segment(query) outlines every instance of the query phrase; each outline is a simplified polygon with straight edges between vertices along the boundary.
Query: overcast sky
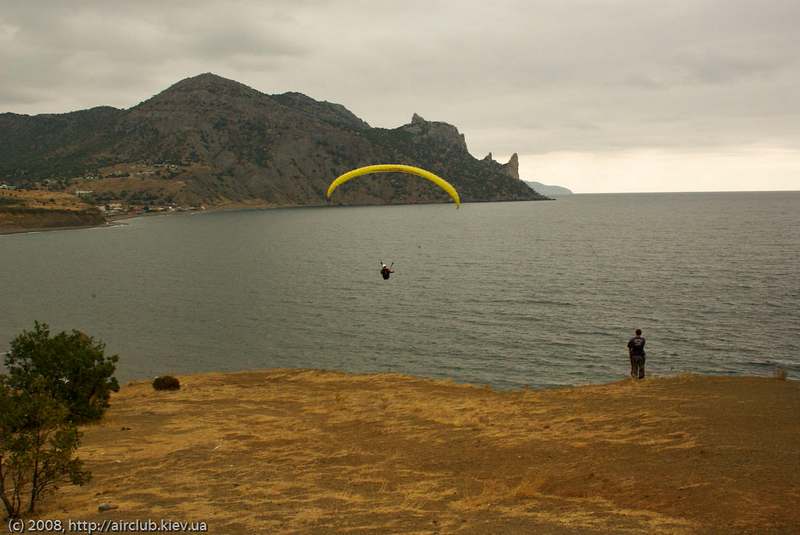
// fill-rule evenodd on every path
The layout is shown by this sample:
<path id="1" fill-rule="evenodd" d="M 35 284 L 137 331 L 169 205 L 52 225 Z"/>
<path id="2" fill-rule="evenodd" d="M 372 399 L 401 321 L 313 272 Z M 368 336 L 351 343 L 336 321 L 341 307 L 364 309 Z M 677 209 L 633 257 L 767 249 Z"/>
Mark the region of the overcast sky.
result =
<path id="1" fill-rule="evenodd" d="M 0 0 L 0 110 L 27 114 L 62 112 L 102 105 L 129 108 L 183 78 L 207 71 L 235 79 L 268 94 L 297 90 L 317 99 L 341 103 L 373 126 L 395 127 L 410 121 L 412 113 L 454 124 L 465 134 L 471 153 L 479 158 L 492 151 L 497 160 L 518 152 L 523 178 L 567 186 L 578 192 L 800 189 L 800 0 L 791 0 L 485 1 L 378 1 L 266 0 L 247 2 L 140 0 L 136 2 Z"/>

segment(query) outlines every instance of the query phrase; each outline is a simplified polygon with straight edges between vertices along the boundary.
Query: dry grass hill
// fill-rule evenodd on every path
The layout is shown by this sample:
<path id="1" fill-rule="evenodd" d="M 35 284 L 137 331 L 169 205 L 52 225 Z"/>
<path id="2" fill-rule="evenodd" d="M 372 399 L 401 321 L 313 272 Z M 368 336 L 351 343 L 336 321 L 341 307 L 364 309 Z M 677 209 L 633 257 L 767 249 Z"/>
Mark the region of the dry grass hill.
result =
<path id="1" fill-rule="evenodd" d="M 41 517 L 103 520 L 160 518 L 207 523 L 211 533 L 578 533 L 797 533 L 800 516 L 800 383 L 770 378 L 684 376 L 551 390 L 498 392 L 491 389 L 396 375 L 360 375 L 304 370 L 271 371 L 182 377 L 183 388 L 176 392 L 155 392 L 148 383 L 130 384 L 113 397 L 111 409 L 100 425 L 87 427 L 80 455 L 95 475 L 89 486 L 65 488 L 43 505 Z M 120 507 L 102 514 L 96 508 L 104 501 Z"/>

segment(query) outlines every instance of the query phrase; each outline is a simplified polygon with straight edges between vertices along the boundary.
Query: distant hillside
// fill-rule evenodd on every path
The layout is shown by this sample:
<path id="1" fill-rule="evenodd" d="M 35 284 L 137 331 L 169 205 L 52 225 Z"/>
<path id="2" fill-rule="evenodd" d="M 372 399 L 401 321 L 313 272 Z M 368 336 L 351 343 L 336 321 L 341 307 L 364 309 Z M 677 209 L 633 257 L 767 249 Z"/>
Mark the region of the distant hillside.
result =
<path id="1" fill-rule="evenodd" d="M 565 187 L 554 185 L 547 185 L 534 181 L 524 181 L 527 185 L 537 192 L 550 197 L 569 195 L 574 194 L 571 190 Z"/>
<path id="2" fill-rule="evenodd" d="M 415 115 L 410 123 L 394 129 L 373 128 L 339 104 L 317 101 L 299 93 L 268 95 L 241 84 L 212 74 L 204 74 L 181 81 L 127 111 L 104 106 L 71 113 L 30 116 L 8 113 L 0 114 L 0 182 L 27 186 L 45 180 L 99 193 L 100 200 L 118 198 L 146 203 L 219 204 L 257 201 L 270 205 L 324 205 L 324 192 L 331 179 L 357 166 L 379 163 L 403 163 L 427 168 L 454 183 L 464 201 L 534 200 L 544 199 L 518 178 L 516 156 L 507 164 L 473 158 L 468 152 L 463 134 L 447 123 L 427 121 Z M 393 175 L 391 179 L 375 176 L 348 183 L 337 191 L 335 201 L 344 204 L 446 202 L 446 195 L 426 181 Z"/>
<path id="3" fill-rule="evenodd" d="M 0 233 L 49 228 L 100 225 L 106 221 L 104 216 L 99 209 L 83 202 L 75 196 L 58 192 L 28 190 L 18 191 L 0 189 Z"/>

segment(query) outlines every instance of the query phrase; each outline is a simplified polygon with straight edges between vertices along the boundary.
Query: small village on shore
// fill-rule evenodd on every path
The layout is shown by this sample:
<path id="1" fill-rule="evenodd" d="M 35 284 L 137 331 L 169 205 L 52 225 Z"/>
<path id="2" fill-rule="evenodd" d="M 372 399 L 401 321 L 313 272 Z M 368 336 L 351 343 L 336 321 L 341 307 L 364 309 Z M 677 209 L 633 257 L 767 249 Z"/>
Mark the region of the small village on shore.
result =
<path id="1" fill-rule="evenodd" d="M 184 185 L 177 177 L 186 166 L 163 163 L 149 164 L 143 163 L 111 166 L 82 176 L 67 178 L 51 178 L 14 184 L 0 182 L 0 231 L 14 231 L 36 228 L 83 226 L 141 215 L 204 211 L 209 207 L 204 203 L 190 203 L 179 193 Z"/>

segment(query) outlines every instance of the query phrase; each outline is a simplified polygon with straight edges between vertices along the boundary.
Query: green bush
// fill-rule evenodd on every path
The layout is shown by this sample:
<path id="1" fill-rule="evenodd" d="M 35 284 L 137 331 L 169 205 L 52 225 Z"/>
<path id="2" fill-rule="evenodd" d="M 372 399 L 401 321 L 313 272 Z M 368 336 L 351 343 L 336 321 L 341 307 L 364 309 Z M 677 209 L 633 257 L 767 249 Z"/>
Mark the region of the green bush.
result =
<path id="1" fill-rule="evenodd" d="M 73 456 L 79 444 L 80 435 L 75 424 L 69 420 L 69 409 L 50 395 L 44 381 L 40 378 L 32 382 L 27 390 L 16 389 L 9 385 L 8 377 L 0 375 L 0 499 L 9 518 L 18 518 L 24 509 L 29 513 L 34 513 L 37 502 L 46 494 L 57 489 L 59 484 L 66 481 L 80 486 L 90 479 L 89 472 L 83 470 L 82 462 Z"/>
<path id="2" fill-rule="evenodd" d="M 180 390 L 180 383 L 178 379 L 172 376 L 161 376 L 155 378 L 152 384 L 155 390 Z"/>
<path id="3" fill-rule="evenodd" d="M 70 333 L 64 332 L 51 336 L 48 325 L 36 322 L 33 331 L 24 331 L 11 342 L 11 350 L 5 357 L 9 386 L 14 389 L 27 392 L 32 391 L 34 384 L 41 384 L 43 389 L 57 401 L 67 408 L 69 421 L 80 423 L 99 419 L 107 408 L 110 394 L 119 390 L 119 385 L 114 375 L 118 356 L 106 356 L 104 344 L 81 332 L 74 330 Z"/>

